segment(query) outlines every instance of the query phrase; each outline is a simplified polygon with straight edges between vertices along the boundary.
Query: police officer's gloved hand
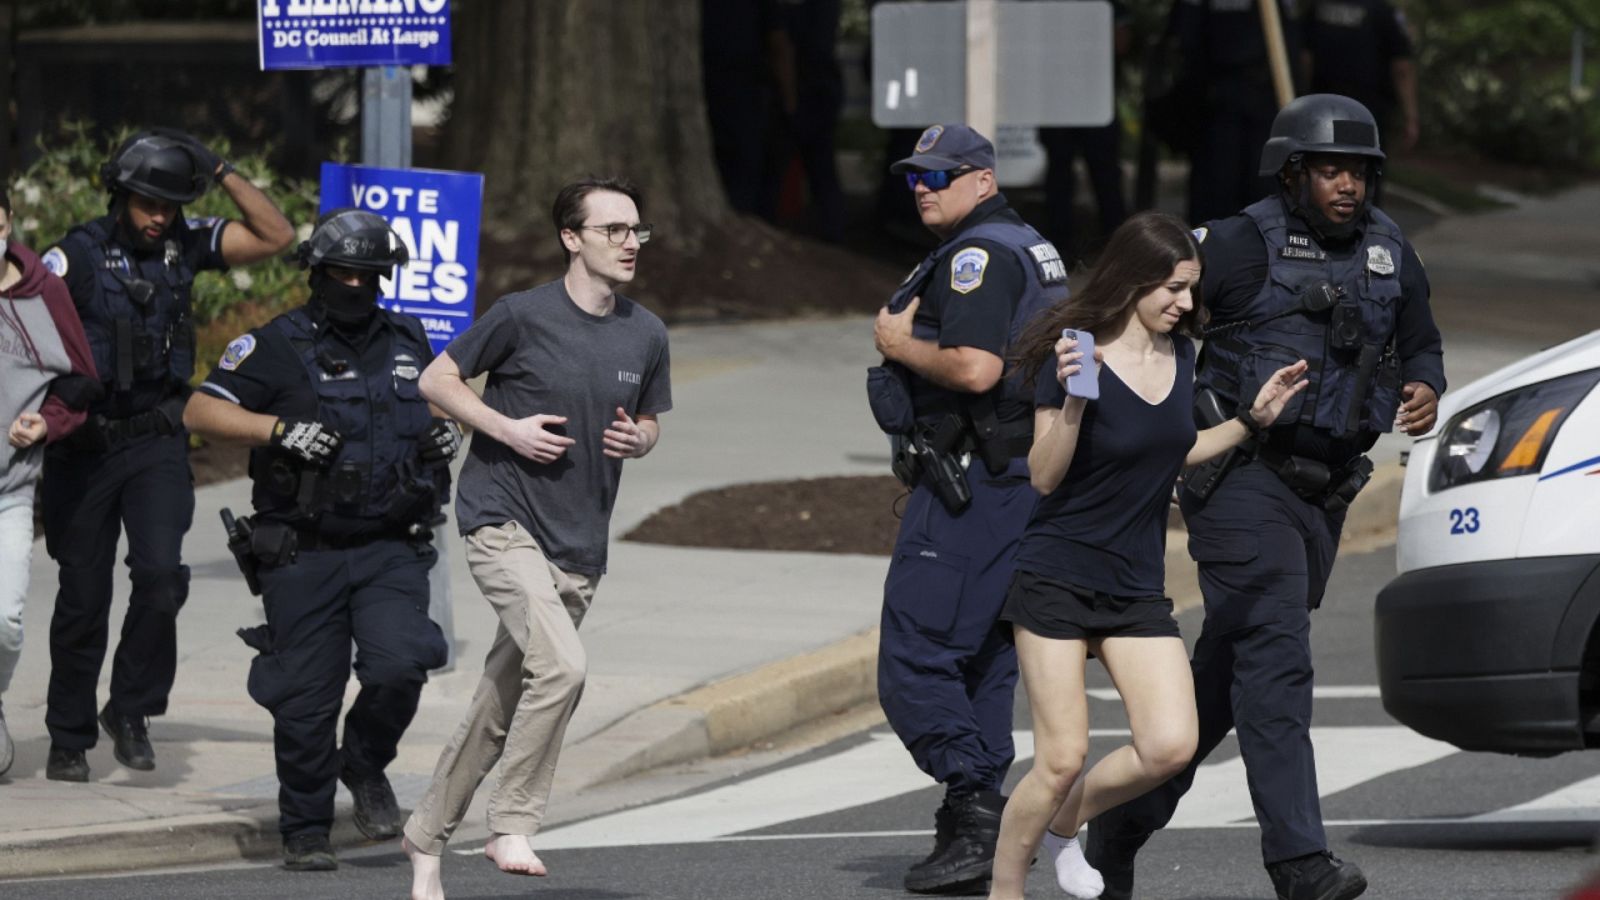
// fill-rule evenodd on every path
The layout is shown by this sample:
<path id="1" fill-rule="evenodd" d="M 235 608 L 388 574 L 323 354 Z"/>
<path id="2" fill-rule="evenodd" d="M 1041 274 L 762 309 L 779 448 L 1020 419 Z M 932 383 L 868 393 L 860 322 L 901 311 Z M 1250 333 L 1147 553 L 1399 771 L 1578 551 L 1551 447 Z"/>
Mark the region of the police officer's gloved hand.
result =
<path id="1" fill-rule="evenodd" d="M 417 444 L 419 455 L 424 463 L 436 463 L 447 462 L 453 459 L 459 450 L 462 439 L 461 429 L 454 421 L 435 417 L 429 429 L 417 438 Z"/>
<path id="2" fill-rule="evenodd" d="M 279 419 L 272 429 L 271 446 L 287 453 L 305 463 L 319 467 L 327 467 L 337 455 L 342 445 L 342 438 L 337 432 L 317 421 L 300 419 Z"/>
<path id="3" fill-rule="evenodd" d="M 233 166 L 192 135 L 179 129 L 155 128 L 153 132 L 180 142 L 189 150 L 206 176 L 219 182 L 234 170 Z"/>

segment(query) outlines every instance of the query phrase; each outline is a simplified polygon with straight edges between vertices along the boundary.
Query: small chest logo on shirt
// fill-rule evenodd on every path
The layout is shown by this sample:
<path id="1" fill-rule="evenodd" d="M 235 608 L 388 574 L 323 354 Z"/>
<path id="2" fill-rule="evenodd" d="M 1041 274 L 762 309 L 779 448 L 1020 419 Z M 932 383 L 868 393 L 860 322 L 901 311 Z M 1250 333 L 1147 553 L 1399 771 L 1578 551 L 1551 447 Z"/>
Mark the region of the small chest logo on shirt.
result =
<path id="1" fill-rule="evenodd" d="M 617 374 L 619 382 L 622 382 L 637 385 L 643 384 L 641 374 L 619 370 Z"/>
<path id="2" fill-rule="evenodd" d="M 1324 251 L 1313 243 L 1309 235 L 1291 232 L 1287 236 L 1287 244 L 1279 252 L 1280 258 L 1287 259 L 1313 261 L 1326 261 L 1326 255 Z"/>

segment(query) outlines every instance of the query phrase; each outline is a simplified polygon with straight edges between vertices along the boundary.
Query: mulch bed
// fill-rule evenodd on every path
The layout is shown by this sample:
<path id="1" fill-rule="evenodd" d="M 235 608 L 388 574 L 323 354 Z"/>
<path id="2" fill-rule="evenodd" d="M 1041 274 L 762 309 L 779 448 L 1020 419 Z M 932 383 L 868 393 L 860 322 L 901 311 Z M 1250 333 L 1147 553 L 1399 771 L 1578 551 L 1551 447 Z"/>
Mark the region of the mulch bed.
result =
<path id="1" fill-rule="evenodd" d="M 679 546 L 738 549 L 890 555 L 899 525 L 898 512 L 904 505 L 905 490 L 892 476 L 827 477 L 827 478 L 745 484 L 700 492 L 661 510 L 626 534 L 625 540 Z"/>

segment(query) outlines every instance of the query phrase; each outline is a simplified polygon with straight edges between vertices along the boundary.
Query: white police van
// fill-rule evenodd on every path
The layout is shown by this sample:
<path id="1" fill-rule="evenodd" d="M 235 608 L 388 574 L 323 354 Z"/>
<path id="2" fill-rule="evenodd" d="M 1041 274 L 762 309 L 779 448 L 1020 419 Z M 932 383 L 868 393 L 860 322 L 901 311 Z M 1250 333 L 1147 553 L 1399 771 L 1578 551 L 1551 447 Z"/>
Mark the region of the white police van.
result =
<path id="1" fill-rule="evenodd" d="M 1440 427 L 1415 443 L 1409 458 L 1400 508 L 1397 553 L 1399 576 L 1380 592 L 1376 608 L 1376 650 L 1383 707 L 1399 721 L 1421 733 L 1467 749 L 1541 756 L 1600 746 L 1600 390 L 1600 330 L 1537 354 L 1445 395 L 1439 410 Z"/>

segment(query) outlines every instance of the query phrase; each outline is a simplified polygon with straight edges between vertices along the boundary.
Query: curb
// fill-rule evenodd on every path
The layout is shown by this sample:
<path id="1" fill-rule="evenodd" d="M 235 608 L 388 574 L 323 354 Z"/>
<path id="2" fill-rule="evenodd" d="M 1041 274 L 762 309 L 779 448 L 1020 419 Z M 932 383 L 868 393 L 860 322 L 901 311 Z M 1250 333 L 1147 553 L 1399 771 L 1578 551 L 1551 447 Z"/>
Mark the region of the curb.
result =
<path id="1" fill-rule="evenodd" d="M 878 630 L 874 628 L 815 651 L 784 659 L 667 699 L 629 715 L 572 748 L 572 754 L 582 753 L 584 771 L 573 780 L 580 789 L 614 781 L 660 766 L 682 763 L 733 751 L 875 698 Z"/>
<path id="2" fill-rule="evenodd" d="M 0 840 L 0 880 L 125 872 L 199 864 L 273 860 L 283 852 L 276 801 L 267 801 L 227 813 L 188 815 L 103 825 L 92 825 L 35 831 L 18 838 Z M 346 821 L 337 822 L 329 839 L 336 850 L 373 844 Z"/>

